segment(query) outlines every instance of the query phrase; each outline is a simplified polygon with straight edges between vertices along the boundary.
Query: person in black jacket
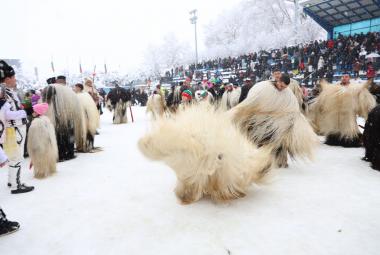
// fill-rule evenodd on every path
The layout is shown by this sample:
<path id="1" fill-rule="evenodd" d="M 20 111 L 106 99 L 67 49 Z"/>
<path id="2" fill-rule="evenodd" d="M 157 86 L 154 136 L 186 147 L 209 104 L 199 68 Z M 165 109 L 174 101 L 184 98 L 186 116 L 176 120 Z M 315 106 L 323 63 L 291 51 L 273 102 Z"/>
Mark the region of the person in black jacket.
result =
<path id="1" fill-rule="evenodd" d="M 252 87 L 253 85 L 250 78 L 248 78 L 245 80 L 245 84 L 242 86 L 241 90 L 241 94 L 239 99 L 239 103 L 241 103 L 247 96 L 249 91 Z"/>
<path id="2" fill-rule="evenodd" d="M 364 131 L 363 136 L 363 142 L 365 149 L 365 157 L 362 159 L 371 163 L 371 167 L 376 170 L 380 170 L 380 131 L 379 133 L 380 127 L 380 105 L 377 105 L 369 114 L 366 122 Z"/>

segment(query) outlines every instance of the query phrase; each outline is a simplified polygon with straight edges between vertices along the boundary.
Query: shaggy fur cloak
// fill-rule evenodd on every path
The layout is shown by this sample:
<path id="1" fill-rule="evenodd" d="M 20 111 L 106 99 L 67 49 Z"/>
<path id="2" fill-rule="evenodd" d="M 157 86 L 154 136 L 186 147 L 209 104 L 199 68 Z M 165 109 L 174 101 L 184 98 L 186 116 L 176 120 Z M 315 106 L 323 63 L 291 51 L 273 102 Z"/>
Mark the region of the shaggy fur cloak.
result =
<path id="1" fill-rule="evenodd" d="M 109 92 L 107 96 L 107 107 L 110 111 L 114 111 L 113 120 L 113 124 L 118 124 L 127 123 L 128 119 L 127 118 L 127 108 L 129 105 L 131 101 L 131 93 L 125 89 L 120 87 L 116 87 Z"/>
<path id="2" fill-rule="evenodd" d="M 28 137 L 27 149 L 32 163 L 34 167 L 34 176 L 37 178 L 44 178 L 49 176 L 56 172 L 56 163 L 58 159 L 58 150 L 55 132 L 54 127 L 48 117 L 44 116 L 40 116 L 32 120 L 29 130 Z"/>
<path id="3" fill-rule="evenodd" d="M 234 121 L 243 132 L 245 132 L 251 141 L 258 146 L 271 147 L 274 159 L 279 167 L 287 167 L 287 158 L 288 152 L 291 157 L 303 157 L 312 158 L 314 149 L 318 142 L 317 136 L 301 112 L 296 98 L 289 88 L 279 91 L 271 81 L 264 81 L 257 84 L 251 88 L 246 99 L 241 103 L 229 111 Z"/>
<path id="4" fill-rule="evenodd" d="M 83 124 L 82 135 L 77 138 L 80 138 L 76 142 L 77 151 L 84 152 L 90 152 L 94 147 L 94 141 L 96 130 L 99 126 L 100 117 L 99 112 L 95 103 L 92 97 L 89 93 L 86 92 L 76 93 L 81 106 L 80 109 L 82 113 L 84 123 Z"/>
<path id="5" fill-rule="evenodd" d="M 335 85 L 322 81 L 321 84 L 321 93 L 309 107 L 309 118 L 316 132 L 326 136 L 326 144 L 331 145 L 338 145 L 346 147 L 360 147 L 361 145 L 360 132 L 356 120 L 358 115 L 366 119 L 370 110 L 374 108 L 376 104 L 374 97 L 369 93 L 368 88 L 369 83 L 361 84 L 351 84 L 346 87 L 339 85 Z"/>
<path id="6" fill-rule="evenodd" d="M 213 107 L 208 104 L 198 104 L 178 110 L 177 114 L 170 118 L 161 118 L 153 124 L 152 130 L 139 140 L 138 145 L 141 152 L 148 158 L 152 160 L 163 161 L 174 170 L 178 180 L 175 192 L 177 196 L 184 205 L 197 201 L 206 195 L 215 201 L 225 201 L 242 197 L 246 194 L 249 186 L 253 183 L 259 183 L 271 167 L 270 151 L 256 148 L 232 123 L 230 118 L 224 112 L 215 112 Z"/>
<path id="7" fill-rule="evenodd" d="M 75 141 L 79 141 L 83 135 L 83 117 L 80 104 L 77 96 L 69 87 L 59 84 L 55 84 L 47 87 L 43 94 L 43 101 L 49 104 L 49 109 L 46 115 L 48 117 L 55 128 L 60 161 L 74 158 L 74 147 Z"/>
<path id="8" fill-rule="evenodd" d="M 153 119 L 157 119 L 163 116 L 163 115 L 165 111 L 165 106 L 162 99 L 162 95 L 158 94 L 159 93 L 155 93 L 148 97 L 146 112 L 149 113 L 151 113 Z"/>

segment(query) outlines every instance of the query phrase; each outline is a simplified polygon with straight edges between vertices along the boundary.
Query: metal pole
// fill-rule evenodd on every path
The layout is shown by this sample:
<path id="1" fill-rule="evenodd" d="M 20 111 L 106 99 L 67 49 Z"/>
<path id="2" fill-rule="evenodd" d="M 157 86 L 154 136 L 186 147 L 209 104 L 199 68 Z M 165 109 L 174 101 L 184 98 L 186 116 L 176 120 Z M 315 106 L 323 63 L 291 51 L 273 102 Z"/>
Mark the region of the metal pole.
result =
<path id="1" fill-rule="evenodd" d="M 197 10 L 195 9 L 191 11 L 190 10 L 189 14 L 192 15 L 190 19 L 192 25 L 193 24 L 194 24 L 195 32 L 195 63 L 197 66 L 198 62 L 198 58 L 197 41 L 197 25 L 196 27 L 197 21 L 197 15 L 196 17 Z"/>
<path id="2" fill-rule="evenodd" d="M 299 43 L 298 42 L 298 39 L 299 35 L 298 30 L 299 14 L 299 0 L 294 0 L 295 10 L 295 22 L 294 20 L 295 26 L 295 44 Z"/>
<path id="3" fill-rule="evenodd" d="M 198 63 L 198 57 L 197 42 L 197 24 L 196 19 L 194 24 L 195 26 L 195 44 L 196 58 L 196 66 Z"/>

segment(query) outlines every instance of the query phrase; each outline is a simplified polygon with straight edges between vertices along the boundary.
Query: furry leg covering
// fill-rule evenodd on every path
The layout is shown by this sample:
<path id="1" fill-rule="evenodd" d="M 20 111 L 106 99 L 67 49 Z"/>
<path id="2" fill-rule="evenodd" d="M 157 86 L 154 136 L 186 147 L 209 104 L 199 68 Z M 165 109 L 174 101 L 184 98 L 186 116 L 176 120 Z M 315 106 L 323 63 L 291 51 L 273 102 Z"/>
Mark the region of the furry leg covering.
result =
<path id="1" fill-rule="evenodd" d="M 177 114 L 171 118 L 165 117 L 159 119 L 153 123 L 152 130 L 139 140 L 138 145 L 141 152 L 149 159 L 163 161 L 175 171 L 178 182 L 175 192 L 180 201 L 184 204 L 188 204 L 197 201 L 205 196 L 209 196 L 213 201 L 221 202 L 239 198 L 245 196 L 249 187 L 253 183 L 260 183 L 271 167 L 271 160 L 270 150 L 256 148 L 238 129 L 227 115 L 219 111 L 215 111 L 213 107 L 207 104 L 199 104 L 179 110 Z"/>
<path id="2" fill-rule="evenodd" d="M 129 102 L 124 102 L 120 99 L 116 104 L 114 111 L 113 123 L 116 124 L 120 124 L 127 123 L 127 103 Z"/>
<path id="3" fill-rule="evenodd" d="M 29 129 L 28 140 L 27 146 L 30 157 L 34 167 L 34 174 L 35 178 L 44 178 L 50 176 L 56 172 L 56 163 L 58 159 L 58 150 L 54 128 L 49 119 L 45 116 L 41 116 L 33 120 Z"/>

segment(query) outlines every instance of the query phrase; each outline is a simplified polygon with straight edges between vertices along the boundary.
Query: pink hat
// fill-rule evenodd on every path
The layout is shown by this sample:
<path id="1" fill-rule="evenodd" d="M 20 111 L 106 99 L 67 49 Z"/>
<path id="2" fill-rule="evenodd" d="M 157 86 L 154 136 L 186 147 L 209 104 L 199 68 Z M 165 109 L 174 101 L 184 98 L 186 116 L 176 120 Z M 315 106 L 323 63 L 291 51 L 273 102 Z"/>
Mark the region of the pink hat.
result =
<path id="1" fill-rule="evenodd" d="M 42 103 L 40 104 L 35 104 L 33 107 L 34 112 L 38 114 L 39 115 L 43 115 L 48 111 L 48 107 L 49 108 L 47 103 Z"/>

